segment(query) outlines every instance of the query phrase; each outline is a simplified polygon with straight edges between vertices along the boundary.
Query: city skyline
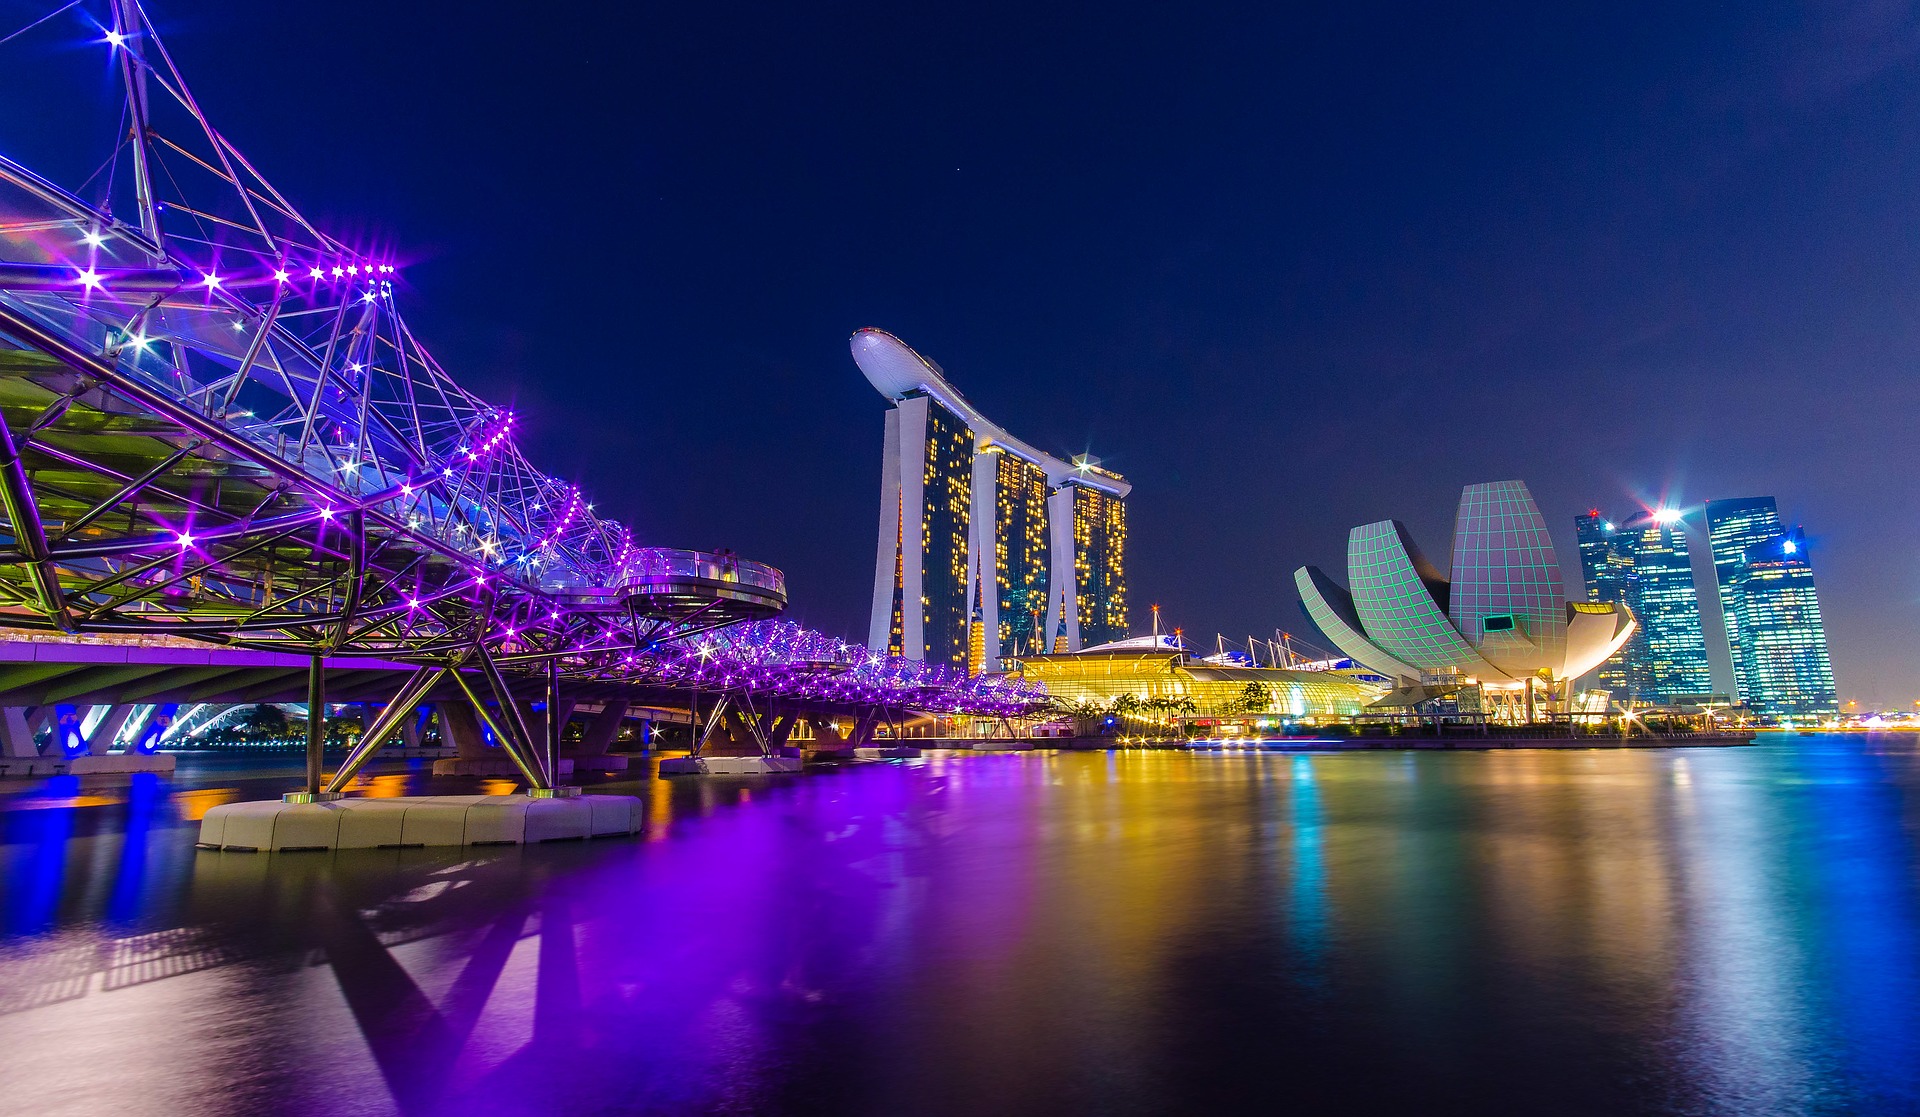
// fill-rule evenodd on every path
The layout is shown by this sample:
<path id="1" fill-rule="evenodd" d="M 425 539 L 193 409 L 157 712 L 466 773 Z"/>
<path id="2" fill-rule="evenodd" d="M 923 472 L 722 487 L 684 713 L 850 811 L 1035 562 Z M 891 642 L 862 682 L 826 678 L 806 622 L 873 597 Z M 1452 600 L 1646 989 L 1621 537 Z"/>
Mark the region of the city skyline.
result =
<path id="1" fill-rule="evenodd" d="M 1198 633 L 1293 624 L 1292 566 L 1335 563 L 1346 527 L 1406 508 L 1417 536 L 1440 538 L 1453 490 L 1473 476 L 1528 476 L 1564 556 L 1575 548 L 1565 517 L 1596 503 L 1688 506 L 1722 493 L 1774 493 L 1787 519 L 1814 527 L 1825 618 L 1843 698 L 1908 707 L 1920 694 L 1920 498 L 1888 462 L 1919 402 L 1907 368 L 1920 343 L 1897 294 L 1914 287 L 1912 135 L 1879 124 L 1920 91 L 1905 24 L 1741 10 L 1674 12 L 1659 22 L 1575 5 L 1511 20 L 1486 12 L 1373 19 L 1211 10 L 1153 15 L 1089 42 L 1069 20 L 1008 15 L 1023 33 L 989 38 L 954 13 L 780 13 L 743 36 L 718 11 L 678 10 L 618 49 L 570 24 L 516 24 L 351 3 L 287 9 L 214 2 L 175 12 L 170 45 L 251 159 L 303 197 L 328 199 L 328 220 L 395 248 L 423 337 L 485 397 L 525 403 L 527 449 L 648 540 L 731 547 L 788 572 L 800 621 L 857 640 L 865 633 L 871 586 L 862 557 L 872 526 L 871 439 L 821 438 L 869 420 L 872 394 L 844 369 L 847 331 L 881 321 L 968 374 L 967 392 L 988 414 L 1035 417 L 1022 433 L 1133 476 L 1130 590 Z M 11 155 L 79 182 L 118 123 L 110 90 L 59 87 L 72 111 L 56 122 L 14 99 L 38 77 L 31 49 L 0 110 L 19 122 Z M 615 183 L 631 217 L 544 236 L 503 236 L 501 211 L 547 214 L 559 182 Z M 1521 424 L 1503 437 L 1439 446 L 1433 429 L 1478 429 L 1486 401 L 1526 393 L 1567 408 L 1608 408 L 1608 424 Z M 520 80 L 499 84 L 432 81 L 419 53 L 509 68 Z M 327 74 L 380 118 L 302 94 L 288 74 Z M 529 291 L 541 277 L 569 277 L 565 299 Z M 1662 90 L 1708 91 L 1675 114 Z M 580 322 L 618 323 L 616 346 Z M 587 413 L 563 403 L 577 391 L 600 401 Z"/>

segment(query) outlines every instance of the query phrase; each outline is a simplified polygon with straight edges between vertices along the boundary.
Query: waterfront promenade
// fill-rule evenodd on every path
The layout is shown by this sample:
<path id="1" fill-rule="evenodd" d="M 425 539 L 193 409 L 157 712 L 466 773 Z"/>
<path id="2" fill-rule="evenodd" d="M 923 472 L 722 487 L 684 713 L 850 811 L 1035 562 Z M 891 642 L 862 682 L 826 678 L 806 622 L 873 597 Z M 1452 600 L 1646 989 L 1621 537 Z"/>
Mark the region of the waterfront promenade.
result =
<path id="1" fill-rule="evenodd" d="M 507 848 L 240 854 L 194 851 L 194 817 L 215 802 L 275 795 L 286 783 L 281 759 L 188 760 L 179 778 L 62 784 L 0 799 L 0 881 L 4 881 L 1 1012 L 14 1055 L 0 1064 L 0 1097 L 32 1114 L 985 1113 L 1341 1112 L 1772 1113 L 1912 1112 L 1920 1100 L 1920 903 L 1911 820 L 1920 815 L 1920 754 L 1911 735 L 1771 738 L 1744 749 L 1238 754 L 1133 750 L 925 756 L 789 776 L 655 780 L 644 774 L 602 788 L 638 794 L 647 816 L 637 837 Z M 381 763 L 367 793 L 492 789 L 431 780 L 423 763 Z"/>

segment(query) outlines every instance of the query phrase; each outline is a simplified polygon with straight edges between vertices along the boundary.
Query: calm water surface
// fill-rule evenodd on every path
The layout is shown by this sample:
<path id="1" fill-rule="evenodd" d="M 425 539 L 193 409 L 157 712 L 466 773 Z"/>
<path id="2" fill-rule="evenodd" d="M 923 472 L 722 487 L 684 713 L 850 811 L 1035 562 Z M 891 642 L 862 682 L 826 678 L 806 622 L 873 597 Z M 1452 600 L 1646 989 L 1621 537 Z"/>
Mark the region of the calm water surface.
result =
<path id="1" fill-rule="evenodd" d="M 67 782 L 0 798 L 0 1111 L 26 1114 L 427 1114 L 697 1112 L 860 1114 L 1297 1113 L 1812 1114 L 1920 1112 L 1920 756 L 1911 737 L 1807 738 L 1742 750 L 1211 755 L 1153 752 L 933 758 L 767 780 L 636 781 L 650 818 L 641 838 L 525 848 L 248 855 L 194 851 L 195 818 L 214 802 L 279 791 L 239 770 L 96 789 Z M 398 773 L 375 780 L 375 794 L 418 782 Z"/>

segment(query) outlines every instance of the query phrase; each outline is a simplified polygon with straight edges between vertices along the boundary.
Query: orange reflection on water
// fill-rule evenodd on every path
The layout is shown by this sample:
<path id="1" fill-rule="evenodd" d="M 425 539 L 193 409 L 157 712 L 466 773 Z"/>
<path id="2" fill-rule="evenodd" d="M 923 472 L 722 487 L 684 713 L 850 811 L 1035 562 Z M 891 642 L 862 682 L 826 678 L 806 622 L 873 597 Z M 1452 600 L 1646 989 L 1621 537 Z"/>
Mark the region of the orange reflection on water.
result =
<path id="1" fill-rule="evenodd" d="M 355 781 L 354 789 L 362 792 L 366 798 L 396 798 L 405 795 L 410 777 L 405 774 L 390 774 L 371 777 L 363 777 Z"/>
<path id="2" fill-rule="evenodd" d="M 647 841 L 660 841 L 666 838 L 672 822 L 671 797 L 671 785 L 669 780 L 658 776 L 657 771 L 652 781 L 651 803 L 645 821 L 645 835 Z"/>
<path id="3" fill-rule="evenodd" d="M 21 798 L 7 802 L 2 809 L 11 810 L 29 810 L 55 808 L 68 808 L 102 806 L 122 803 L 126 801 L 124 796 L 96 794 L 61 798 Z"/>
<path id="4" fill-rule="evenodd" d="M 513 794 L 519 790 L 519 784 L 513 780 L 501 778 L 484 779 L 479 786 L 480 793 L 491 796 L 503 796 Z"/>
<path id="5" fill-rule="evenodd" d="M 235 801 L 240 797 L 240 790 L 236 788 L 204 788 L 177 792 L 173 797 L 176 803 L 179 818 L 184 821 L 200 821 L 212 807 Z"/>

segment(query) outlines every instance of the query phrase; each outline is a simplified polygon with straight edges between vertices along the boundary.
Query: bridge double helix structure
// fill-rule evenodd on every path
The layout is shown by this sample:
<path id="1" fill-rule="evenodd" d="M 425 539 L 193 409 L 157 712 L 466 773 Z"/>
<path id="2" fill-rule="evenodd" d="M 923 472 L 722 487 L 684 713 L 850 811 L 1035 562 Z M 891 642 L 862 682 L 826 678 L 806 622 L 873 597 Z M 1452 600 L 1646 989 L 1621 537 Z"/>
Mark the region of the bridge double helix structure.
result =
<path id="1" fill-rule="evenodd" d="M 399 304 L 408 292 L 393 254 L 348 244 L 307 218 L 210 122 L 138 0 L 80 0 L 0 38 L 2 48 L 92 46 L 114 70 L 122 97 L 109 151 L 91 178 L 64 187 L 12 158 L 0 123 L 0 626 L 79 640 L 124 635 L 310 655 L 309 706 L 325 709 L 323 662 L 363 656 L 413 669 L 326 788 L 337 792 L 428 693 L 462 693 L 537 789 L 552 786 L 552 724 L 545 763 L 513 695 L 582 685 L 643 695 L 706 686 L 750 709 L 788 699 L 830 708 L 898 708 L 1004 717 L 1036 709 L 1045 695 L 1024 685 L 876 654 L 778 619 L 788 600 L 781 571 L 733 555 L 644 546 L 572 484 L 537 469 L 515 442 L 517 415 L 460 387 L 407 325 Z M 310 736 L 309 791 L 320 791 L 318 747 Z"/>

